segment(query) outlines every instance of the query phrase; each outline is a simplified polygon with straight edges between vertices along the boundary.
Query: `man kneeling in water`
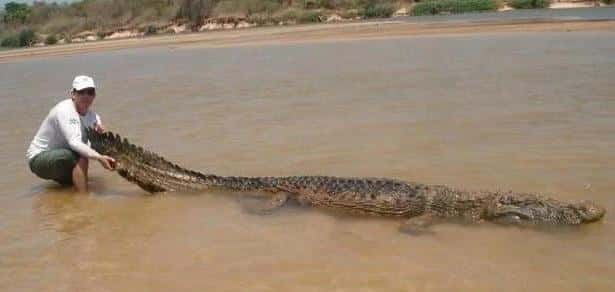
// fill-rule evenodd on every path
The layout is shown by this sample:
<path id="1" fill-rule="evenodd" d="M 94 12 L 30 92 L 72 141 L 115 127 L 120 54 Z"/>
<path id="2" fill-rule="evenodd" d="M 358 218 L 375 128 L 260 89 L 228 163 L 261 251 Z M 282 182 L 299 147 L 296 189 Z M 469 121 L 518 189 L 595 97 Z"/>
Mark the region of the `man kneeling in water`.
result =
<path id="1" fill-rule="evenodd" d="M 98 115 L 89 109 L 93 102 L 96 95 L 94 82 L 92 78 L 87 76 L 76 76 L 73 81 L 70 99 L 65 99 L 54 106 L 43 121 L 27 151 L 27 157 L 29 161 L 29 166 L 32 172 L 41 178 L 53 180 L 63 185 L 74 185 L 78 192 L 87 192 L 88 159 L 98 160 L 105 169 L 114 170 L 116 162 L 113 158 L 98 153 L 87 144 L 87 138 L 84 133 L 85 128 L 93 128 L 100 132 L 105 132 Z"/>

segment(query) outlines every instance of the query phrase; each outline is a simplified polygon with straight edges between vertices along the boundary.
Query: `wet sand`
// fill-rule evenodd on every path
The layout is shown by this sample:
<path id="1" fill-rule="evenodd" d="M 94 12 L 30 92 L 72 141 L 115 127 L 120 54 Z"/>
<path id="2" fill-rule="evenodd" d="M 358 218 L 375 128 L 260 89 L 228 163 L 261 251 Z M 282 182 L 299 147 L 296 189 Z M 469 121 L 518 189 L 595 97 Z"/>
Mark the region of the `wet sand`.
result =
<path id="1" fill-rule="evenodd" d="M 288 44 L 320 41 L 324 42 L 371 39 L 403 38 L 433 35 L 445 35 L 487 33 L 532 32 L 561 32 L 584 31 L 615 31 L 615 21 L 547 21 L 543 22 L 506 20 L 506 21 L 490 21 L 475 23 L 436 23 L 424 24 L 395 21 L 366 22 L 339 24 L 327 24 L 281 27 L 271 27 L 173 35 L 82 43 L 4 51 L 0 51 L 0 63 L 35 57 L 44 57 L 122 49 L 165 46 L 180 48 L 188 46 L 215 47 L 224 47 L 254 45 Z"/>

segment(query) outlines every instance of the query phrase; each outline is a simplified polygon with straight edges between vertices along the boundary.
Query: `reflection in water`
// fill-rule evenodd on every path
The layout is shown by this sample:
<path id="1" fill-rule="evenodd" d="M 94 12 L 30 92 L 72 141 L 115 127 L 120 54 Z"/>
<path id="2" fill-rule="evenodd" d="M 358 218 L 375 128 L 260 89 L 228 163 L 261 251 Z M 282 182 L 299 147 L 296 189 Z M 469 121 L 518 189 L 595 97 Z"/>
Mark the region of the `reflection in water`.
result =
<path id="1" fill-rule="evenodd" d="M 140 49 L 6 63 L 0 72 L 0 103 L 0 115 L 4 117 L 0 163 L 3 170 L 0 193 L 0 290 L 168 291 L 177 289 L 230 291 L 399 290 L 610 290 L 615 284 L 610 275 L 615 274 L 615 229 L 609 214 L 614 210 L 615 168 L 615 103 L 610 75 L 615 75 L 615 39 L 611 32 L 588 32 L 463 36 L 219 49 Z M 90 68 L 101 85 L 95 106 L 108 127 L 188 168 L 225 175 L 320 175 L 385 177 L 465 188 L 537 192 L 559 199 L 592 199 L 608 208 L 604 221 L 577 229 L 546 231 L 481 225 L 438 224 L 429 236 L 409 236 L 398 232 L 399 220 L 349 216 L 290 205 L 265 216 L 246 213 L 236 199 L 222 194 L 164 194 L 152 197 L 94 164 L 91 173 L 93 195 L 78 196 L 41 182 L 28 172 L 22 155 L 45 113 L 65 94 L 65 85 L 78 73 L 75 68 Z M 44 185 L 27 194 L 30 186 Z"/>
<path id="2" fill-rule="evenodd" d="M 35 210 L 42 216 L 47 228 L 49 228 L 68 235 L 74 235 L 80 230 L 92 224 L 91 215 L 86 214 L 83 210 L 83 202 L 80 201 L 83 196 L 75 196 L 69 192 L 64 194 L 55 194 L 51 196 L 44 196 L 40 198 L 35 206 Z"/>

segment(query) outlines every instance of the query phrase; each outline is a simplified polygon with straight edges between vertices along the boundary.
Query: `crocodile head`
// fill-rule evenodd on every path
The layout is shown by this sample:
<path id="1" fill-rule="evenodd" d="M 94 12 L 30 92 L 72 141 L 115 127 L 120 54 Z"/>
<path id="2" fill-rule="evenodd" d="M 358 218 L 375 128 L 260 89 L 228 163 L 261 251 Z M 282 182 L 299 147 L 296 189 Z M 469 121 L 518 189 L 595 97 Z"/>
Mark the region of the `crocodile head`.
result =
<path id="1" fill-rule="evenodd" d="M 584 201 L 574 204 L 574 207 L 579 215 L 583 223 L 589 223 L 597 221 L 601 219 L 605 215 L 606 211 L 603 207 L 599 206 L 594 203 L 590 201 Z"/>
<path id="2" fill-rule="evenodd" d="M 495 197 L 493 201 L 488 204 L 485 214 L 485 219 L 498 223 L 524 225 L 550 225 L 554 224 L 563 225 L 575 225 L 594 222 L 600 220 L 605 214 L 605 209 L 590 201 L 572 202 L 564 202 L 529 194 L 525 195 L 513 195 L 503 194 Z"/>

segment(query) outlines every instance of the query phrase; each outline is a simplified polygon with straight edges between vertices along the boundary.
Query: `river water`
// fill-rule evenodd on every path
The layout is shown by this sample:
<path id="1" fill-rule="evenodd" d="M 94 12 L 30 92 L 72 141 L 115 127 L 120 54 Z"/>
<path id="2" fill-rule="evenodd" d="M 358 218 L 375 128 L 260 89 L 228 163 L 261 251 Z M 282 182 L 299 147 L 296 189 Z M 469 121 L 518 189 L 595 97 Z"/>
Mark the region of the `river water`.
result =
<path id="1" fill-rule="evenodd" d="M 605 7 L 590 7 L 558 9 L 518 9 L 506 11 L 482 12 L 466 13 L 447 15 L 438 15 L 399 17 L 395 19 L 409 22 L 424 23 L 484 22 L 522 22 L 553 21 L 564 21 L 583 20 L 587 21 L 610 20 L 615 20 L 615 6 L 607 6 Z"/>
<path id="2" fill-rule="evenodd" d="M 182 289 L 228 291 L 376 291 L 483 290 L 610 291 L 615 287 L 615 226 L 611 218 L 615 208 L 615 88 L 615 35 L 611 32 L 574 32 L 566 33 L 527 33 L 438 36 L 398 39 L 214 48 L 147 48 L 27 60 L 0 65 L 0 140 L 3 148 L 0 155 L 0 291 L 165 291 Z M 25 151 L 47 111 L 66 95 L 74 74 L 92 74 L 100 85 L 94 107 L 108 127 L 186 167 L 222 175 L 266 176 L 314 174 L 344 176 L 386 177 L 470 189 L 499 189 L 542 193 L 558 199 L 591 199 L 606 207 L 608 215 L 601 222 L 577 228 L 550 231 L 501 227 L 487 224 L 471 226 L 448 224 L 434 226 L 432 234 L 413 236 L 398 232 L 400 221 L 339 215 L 292 204 L 264 217 L 246 212 L 236 198 L 213 193 L 193 195 L 177 193 L 152 196 L 92 163 L 90 195 L 77 195 L 35 177 L 27 170 Z"/>

